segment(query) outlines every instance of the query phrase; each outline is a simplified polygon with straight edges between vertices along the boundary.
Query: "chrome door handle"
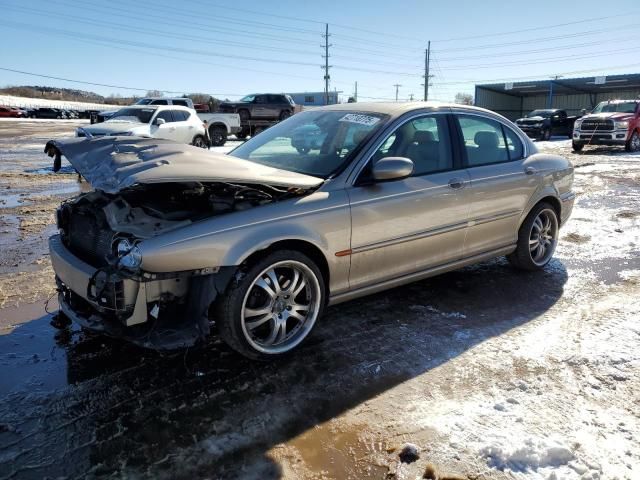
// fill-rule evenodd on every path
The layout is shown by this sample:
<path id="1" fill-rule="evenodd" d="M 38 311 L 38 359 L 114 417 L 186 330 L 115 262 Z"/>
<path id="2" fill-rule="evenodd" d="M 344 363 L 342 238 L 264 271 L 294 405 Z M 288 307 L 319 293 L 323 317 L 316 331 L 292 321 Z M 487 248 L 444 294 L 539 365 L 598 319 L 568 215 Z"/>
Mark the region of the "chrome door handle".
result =
<path id="1" fill-rule="evenodd" d="M 448 186 L 453 189 L 459 189 L 464 188 L 465 184 L 464 180 L 460 178 L 454 178 L 450 180 L 449 181 Z"/>
<path id="2" fill-rule="evenodd" d="M 537 171 L 535 168 L 531 167 L 526 167 L 525 170 L 525 174 L 530 175 L 532 175 L 536 173 Z"/>

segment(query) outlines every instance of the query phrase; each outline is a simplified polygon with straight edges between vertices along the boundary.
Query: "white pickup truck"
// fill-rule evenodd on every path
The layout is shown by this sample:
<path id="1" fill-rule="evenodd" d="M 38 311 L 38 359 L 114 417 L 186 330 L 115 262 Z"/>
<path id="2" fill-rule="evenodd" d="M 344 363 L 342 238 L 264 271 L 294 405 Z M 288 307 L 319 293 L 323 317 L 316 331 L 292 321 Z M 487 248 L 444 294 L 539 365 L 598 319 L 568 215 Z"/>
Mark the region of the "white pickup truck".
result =
<path id="1" fill-rule="evenodd" d="M 206 122 L 205 128 L 207 129 L 212 146 L 223 146 L 227 139 L 228 135 L 239 133 L 241 130 L 240 115 L 232 113 L 197 113 L 198 117 L 204 122 Z"/>

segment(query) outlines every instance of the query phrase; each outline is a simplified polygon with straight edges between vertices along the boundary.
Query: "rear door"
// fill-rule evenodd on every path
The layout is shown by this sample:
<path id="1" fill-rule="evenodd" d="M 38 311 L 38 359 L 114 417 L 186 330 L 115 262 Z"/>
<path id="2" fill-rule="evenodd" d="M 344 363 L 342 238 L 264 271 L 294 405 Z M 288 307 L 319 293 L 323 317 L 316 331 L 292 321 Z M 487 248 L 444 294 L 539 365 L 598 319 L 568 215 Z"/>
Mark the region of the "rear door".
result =
<path id="1" fill-rule="evenodd" d="M 469 188 L 465 188 L 465 200 L 469 206 L 469 225 L 464 246 L 464 257 L 470 257 L 516 243 L 520 217 L 537 187 L 538 181 L 532 170 L 526 171 L 524 165 L 525 148 L 523 142 L 511 128 L 491 118 L 478 114 L 455 114 L 459 136 L 470 181 Z"/>

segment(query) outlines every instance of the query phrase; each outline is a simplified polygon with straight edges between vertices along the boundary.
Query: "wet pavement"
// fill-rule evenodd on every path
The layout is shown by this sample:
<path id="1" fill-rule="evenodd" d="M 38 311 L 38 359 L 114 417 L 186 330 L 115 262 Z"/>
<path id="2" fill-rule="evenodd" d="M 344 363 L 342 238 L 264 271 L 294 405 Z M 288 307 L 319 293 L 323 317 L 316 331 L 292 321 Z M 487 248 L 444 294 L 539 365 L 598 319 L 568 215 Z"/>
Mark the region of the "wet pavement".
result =
<path id="1" fill-rule="evenodd" d="M 24 140 L 28 163 L 10 158 L 11 168 L 0 167 L 0 185 L 11 183 L 0 211 L 0 304 L 0 418 L 0 478 L 179 478 L 342 479 L 419 478 L 431 462 L 446 476 L 472 479 L 533 478 L 629 478 L 640 469 L 640 420 L 637 415 L 640 332 L 637 325 L 640 284 L 640 189 L 640 156 L 602 150 L 571 156 L 576 165 L 576 189 L 579 195 L 573 217 L 563 231 L 556 258 L 543 272 L 521 273 L 501 258 L 328 309 L 309 342 L 287 359 L 271 363 L 254 363 L 233 352 L 214 336 L 205 346 L 163 355 L 82 331 L 76 326 L 58 330 L 49 325 L 56 315 L 55 299 L 44 305 L 54 288 L 44 242 L 51 230 L 50 206 L 74 191 L 51 191 L 55 188 L 83 188 L 69 172 L 59 185 L 45 187 L 20 178 L 18 169 L 44 169 L 28 138 Z M 29 192 L 24 200 L 45 210 L 41 226 L 19 231 L 19 223 L 34 215 L 16 210 L 22 192 Z M 399 462 L 399 447 L 408 440 L 420 446 L 420 459 L 410 464 Z M 568 141 L 541 142 L 544 151 L 567 153 Z M 536 462 L 521 453 L 538 448 Z M 545 464 L 543 451 L 556 454 Z M 508 447 L 522 444 L 519 456 Z"/>

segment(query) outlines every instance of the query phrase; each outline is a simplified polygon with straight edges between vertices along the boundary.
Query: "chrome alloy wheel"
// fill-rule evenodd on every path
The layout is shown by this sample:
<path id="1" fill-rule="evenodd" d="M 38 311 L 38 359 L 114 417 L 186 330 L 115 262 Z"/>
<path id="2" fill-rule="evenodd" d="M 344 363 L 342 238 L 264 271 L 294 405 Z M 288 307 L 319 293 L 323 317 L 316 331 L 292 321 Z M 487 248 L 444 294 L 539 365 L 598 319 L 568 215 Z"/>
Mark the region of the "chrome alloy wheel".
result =
<path id="1" fill-rule="evenodd" d="M 301 262 L 293 261 L 280 261 L 264 269 L 253 281 L 244 297 L 241 313 L 241 323 L 243 334 L 250 345 L 259 352 L 270 354 L 284 353 L 292 349 L 304 340 L 313 327 L 320 311 L 321 293 L 319 281 L 311 269 Z"/>
<path id="2" fill-rule="evenodd" d="M 557 244 L 558 228 L 557 218 L 554 211 L 547 209 L 543 209 L 538 215 L 534 221 L 531 230 L 529 240 L 529 245 L 531 258 L 534 263 L 539 266 L 543 266 L 549 261 L 553 254 Z"/>
<path id="3" fill-rule="evenodd" d="M 635 152 L 640 151 L 640 136 L 638 132 L 634 132 L 630 143 L 632 153 L 633 152 Z"/>

